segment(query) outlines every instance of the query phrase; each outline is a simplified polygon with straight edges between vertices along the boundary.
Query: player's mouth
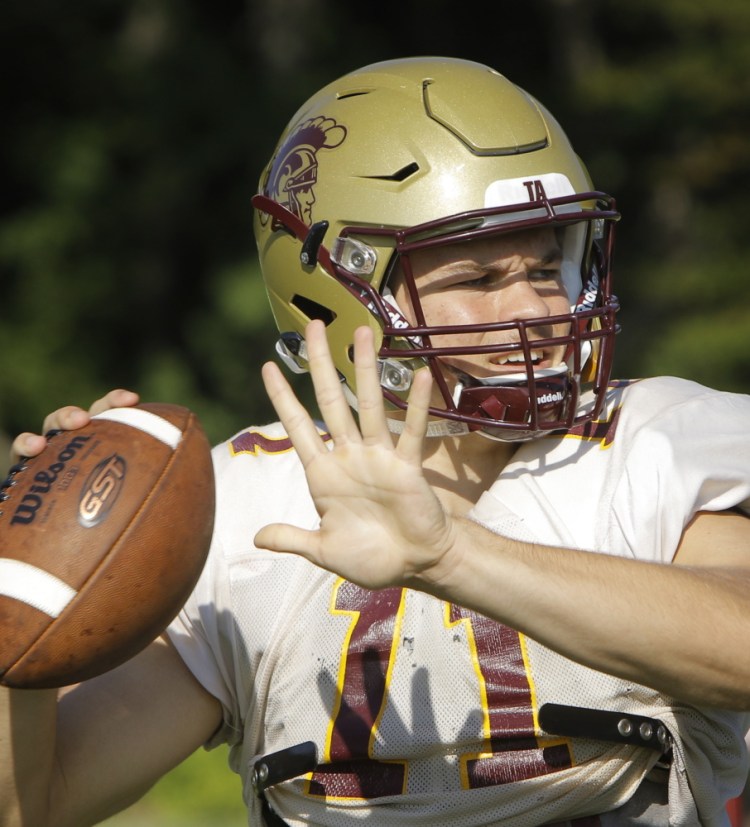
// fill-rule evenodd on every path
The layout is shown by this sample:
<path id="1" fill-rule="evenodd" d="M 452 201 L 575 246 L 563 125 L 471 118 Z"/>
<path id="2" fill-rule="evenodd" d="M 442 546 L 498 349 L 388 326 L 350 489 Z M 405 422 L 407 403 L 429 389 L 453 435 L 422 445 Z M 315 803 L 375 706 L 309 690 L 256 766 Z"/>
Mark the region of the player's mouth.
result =
<path id="1" fill-rule="evenodd" d="M 446 365 L 458 384 L 454 388 L 454 392 L 462 387 L 470 387 L 480 385 L 489 386 L 511 384 L 528 381 L 527 364 L 521 353 L 518 358 L 504 358 L 502 362 L 482 367 L 465 365 L 460 367 L 456 366 Z M 568 369 L 567 365 L 558 358 L 546 358 L 542 355 L 538 355 L 532 362 L 533 368 L 533 374 L 537 380 L 544 379 L 565 374 Z"/>
<path id="2" fill-rule="evenodd" d="M 558 369 L 564 367 L 559 353 L 551 350 L 531 349 L 528 361 L 522 351 L 494 355 L 490 358 L 489 375 L 481 378 L 488 378 L 494 375 L 504 375 L 510 373 L 524 372 L 529 364 L 535 372 L 547 369 Z"/>
<path id="3" fill-rule="evenodd" d="M 523 352 L 516 352 L 514 353 L 502 354 L 492 358 L 492 363 L 498 366 L 524 364 L 527 362 Z M 535 366 L 541 366 L 544 359 L 544 351 L 532 350 L 530 353 L 530 361 Z"/>

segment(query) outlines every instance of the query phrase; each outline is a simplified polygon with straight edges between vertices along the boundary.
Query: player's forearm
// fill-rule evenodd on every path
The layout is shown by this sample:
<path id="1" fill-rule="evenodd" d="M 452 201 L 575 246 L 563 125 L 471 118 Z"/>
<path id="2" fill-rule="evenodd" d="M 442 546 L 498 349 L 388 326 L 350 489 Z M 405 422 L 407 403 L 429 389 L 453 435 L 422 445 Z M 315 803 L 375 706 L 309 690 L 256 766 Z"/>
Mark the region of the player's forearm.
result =
<path id="1" fill-rule="evenodd" d="M 431 574 L 419 587 L 507 624 L 568 657 L 590 667 L 655 688 L 688 703 L 730 708 L 750 708 L 750 659 L 744 656 L 750 625 L 750 577 L 747 573 L 651 564 L 602 555 L 519 543 L 491 534 L 469 521 L 458 521 L 455 557 L 450 566 Z"/>
<path id="2" fill-rule="evenodd" d="M 0 687 L 0 827 L 43 827 L 49 823 L 49 797 L 54 766 L 57 692 L 53 690 L 10 690 Z"/>

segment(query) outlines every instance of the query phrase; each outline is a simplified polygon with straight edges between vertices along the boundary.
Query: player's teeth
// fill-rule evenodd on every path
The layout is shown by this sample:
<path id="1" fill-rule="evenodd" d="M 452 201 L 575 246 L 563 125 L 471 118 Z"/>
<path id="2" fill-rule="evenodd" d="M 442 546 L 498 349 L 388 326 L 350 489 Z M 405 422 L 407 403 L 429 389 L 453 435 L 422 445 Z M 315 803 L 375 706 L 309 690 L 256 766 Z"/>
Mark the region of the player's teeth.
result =
<path id="1" fill-rule="evenodd" d="M 497 362 L 500 365 L 510 363 L 521 363 L 525 361 L 524 356 L 521 352 L 517 354 L 511 354 L 499 358 Z M 531 360 L 535 362 L 541 360 L 542 354 L 537 351 L 531 351 Z"/>

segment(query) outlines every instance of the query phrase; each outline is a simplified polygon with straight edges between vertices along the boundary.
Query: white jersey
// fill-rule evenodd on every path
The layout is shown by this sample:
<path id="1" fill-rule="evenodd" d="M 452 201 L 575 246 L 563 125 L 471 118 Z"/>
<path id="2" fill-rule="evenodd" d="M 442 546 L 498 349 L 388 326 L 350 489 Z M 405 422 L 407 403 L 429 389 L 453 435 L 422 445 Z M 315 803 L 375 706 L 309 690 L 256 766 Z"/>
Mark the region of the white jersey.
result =
<path id="1" fill-rule="evenodd" d="M 230 743 L 230 764 L 243 778 L 250 824 L 262 823 L 249 775 L 256 758 L 309 740 L 317 744 L 318 768 L 266 791 L 273 808 L 291 825 L 425 825 L 534 827 L 626 808 L 659 757 L 655 751 L 625 744 L 554 736 L 539 727 L 538 708 L 549 702 L 645 715 L 663 720 L 675 741 L 669 784 L 669 825 L 725 825 L 724 802 L 741 791 L 748 772 L 744 736 L 750 722 L 746 715 L 714 709 L 697 710 L 651 690 L 583 667 L 494 621 L 419 592 L 394 588 L 370 593 L 298 558 L 254 548 L 253 537 L 262 525 L 281 521 L 312 529 L 319 523 L 298 458 L 280 425 L 243 431 L 215 449 L 218 494 L 215 534 L 207 566 L 191 598 L 168 631 L 190 670 L 224 706 L 225 726 L 216 738 Z M 470 516 L 492 530 L 519 539 L 665 563 L 671 560 L 684 528 L 696 511 L 750 506 L 750 397 L 717 393 L 686 381 L 662 378 L 614 385 L 602 420 L 565 436 L 548 437 L 522 445 L 494 485 L 481 498 Z M 656 820 L 608 822 L 606 817 L 579 824 L 655 824 Z"/>

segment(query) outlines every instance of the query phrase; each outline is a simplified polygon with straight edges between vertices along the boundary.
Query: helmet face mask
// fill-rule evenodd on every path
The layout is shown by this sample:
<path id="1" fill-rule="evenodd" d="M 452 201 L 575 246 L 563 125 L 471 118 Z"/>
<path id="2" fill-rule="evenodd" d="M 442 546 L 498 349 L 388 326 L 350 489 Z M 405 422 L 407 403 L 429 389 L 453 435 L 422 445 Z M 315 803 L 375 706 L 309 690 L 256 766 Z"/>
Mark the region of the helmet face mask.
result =
<path id="1" fill-rule="evenodd" d="M 465 61 L 416 59 L 375 64 L 341 79 L 314 96 L 292 120 L 262 178 L 259 194 L 254 198 L 256 238 L 269 298 L 283 341 L 280 351 L 289 365 L 304 370 L 304 329 L 311 317 L 325 320 L 334 363 L 354 398 L 353 333 L 362 324 L 374 330 L 384 396 L 393 408 L 404 408 L 415 370 L 430 369 L 439 399 L 430 411 L 438 421 L 431 433 L 480 432 L 493 438 L 515 440 L 573 427 L 598 416 L 610 371 L 618 305 L 612 293 L 610 269 L 614 224 L 619 217 L 611 198 L 593 190 L 584 168 L 553 118 L 534 100 L 491 69 Z M 554 229 L 562 250 L 561 276 L 569 304 L 565 311 L 553 316 L 437 326 L 425 317 L 413 271 L 412 257 L 447 246 L 471 244 L 545 227 Z M 491 375 L 471 373 L 472 360 L 491 358 L 514 365 Z M 408 309 L 397 306 L 392 295 L 398 278 L 408 294 Z M 540 353 L 561 353 L 557 366 L 540 366 Z"/>

